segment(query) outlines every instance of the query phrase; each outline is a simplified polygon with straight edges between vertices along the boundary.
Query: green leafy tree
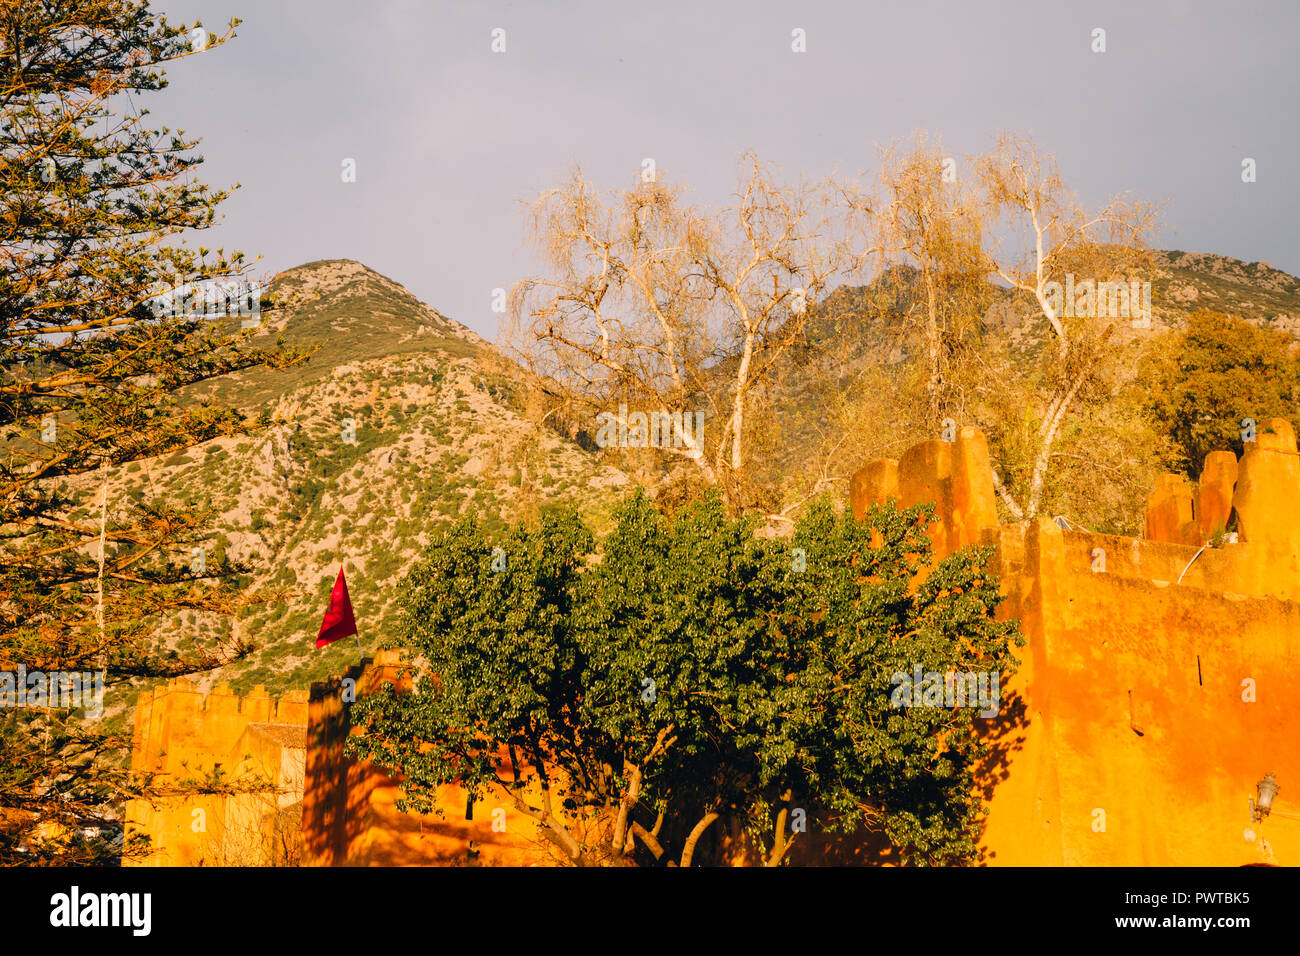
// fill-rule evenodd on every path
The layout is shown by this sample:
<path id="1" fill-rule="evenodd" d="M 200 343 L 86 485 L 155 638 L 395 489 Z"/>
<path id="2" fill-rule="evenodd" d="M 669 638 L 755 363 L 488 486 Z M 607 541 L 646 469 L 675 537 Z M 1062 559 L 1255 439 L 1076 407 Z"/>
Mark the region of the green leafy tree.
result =
<path id="1" fill-rule="evenodd" d="M 1141 378 L 1147 383 L 1146 405 L 1170 438 L 1178 454 L 1177 465 L 1193 477 L 1198 477 L 1206 455 L 1213 451 L 1228 449 L 1242 455 L 1242 420 L 1281 417 L 1299 426 L 1300 366 L 1288 333 L 1261 328 L 1240 318 L 1202 309 L 1190 316 L 1185 330 L 1169 334 L 1169 340 L 1153 348 Z"/>
<path id="2" fill-rule="evenodd" d="M 232 35 L 236 20 L 222 36 L 170 24 L 143 0 L 5 0 L 0 3 L 0 453 L 0 669 L 104 672 L 109 688 L 125 678 L 178 675 L 213 667 L 246 653 L 249 646 L 220 625 L 253 597 L 242 589 L 237 568 L 214 549 L 201 561 L 192 552 L 211 543 L 207 512 L 157 496 L 127 496 L 113 489 L 118 466 L 246 430 L 250 424 L 233 410 L 183 399 L 186 386 L 259 364 L 284 365 L 298 354 L 253 347 L 239 320 L 170 313 L 152 307 L 160 290 L 231 279 L 247 268 L 242 254 L 189 248 L 181 236 L 214 223 L 215 208 L 228 194 L 195 182 L 196 142 L 181 131 L 150 128 L 134 97 L 166 86 L 162 64 L 220 46 Z M 6 710 L 0 732 L 0 862 L 96 863 L 117 858 L 121 800 L 140 791 L 123 764 L 130 743 L 65 709 Z M 188 628 L 168 650 L 158 628 L 182 614 L 209 623 L 210 645 Z"/>
<path id="3" fill-rule="evenodd" d="M 419 661 L 413 691 L 384 688 L 354 703 L 348 750 L 404 776 L 403 810 L 433 812 L 439 786 L 458 780 L 477 799 L 503 799 L 532 819 L 563 861 L 581 865 L 648 863 L 682 865 L 719 858 L 722 837 L 738 833 L 732 849 L 749 860 L 779 866 L 803 831 L 796 818 L 831 831 L 880 833 L 911 863 L 961 862 L 975 857 L 979 803 L 973 770 L 989 747 L 976 711 L 968 707 L 900 707 L 897 676 L 923 672 L 1012 672 L 1019 627 L 994 618 L 999 586 L 987 567 L 990 550 L 969 549 L 935 563 L 924 528 L 933 517 L 929 508 L 876 508 L 861 523 L 816 503 L 788 541 L 754 537 L 751 520 L 729 518 L 716 492 L 672 517 L 662 516 L 640 491 L 621 505 L 614 530 L 598 544 L 573 513 L 545 518 L 534 530 L 519 525 L 496 545 L 468 520 L 438 538 L 402 585 L 403 642 Z"/>

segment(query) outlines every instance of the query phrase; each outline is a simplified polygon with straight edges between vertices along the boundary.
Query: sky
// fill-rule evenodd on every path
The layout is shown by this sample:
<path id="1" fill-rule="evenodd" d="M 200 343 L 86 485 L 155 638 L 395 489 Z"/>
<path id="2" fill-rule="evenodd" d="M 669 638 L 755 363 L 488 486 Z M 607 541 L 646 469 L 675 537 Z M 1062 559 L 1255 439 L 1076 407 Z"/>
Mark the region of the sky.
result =
<path id="1" fill-rule="evenodd" d="M 525 204 L 578 167 L 600 189 L 629 188 L 652 157 L 662 178 L 687 185 L 692 201 L 720 207 L 733 200 L 740 155 L 751 150 L 790 181 L 832 175 L 874 176 L 878 149 L 925 129 L 956 157 L 988 150 L 1003 130 L 1025 135 L 1057 158 L 1063 180 L 1091 207 L 1121 193 L 1165 204 L 1156 246 L 1259 260 L 1300 275 L 1300 70 L 1292 45 L 1300 30 L 1300 2 L 1268 2 L 873 2 L 657 0 L 653 3 L 402 0 L 154 0 L 152 7 L 172 20 L 217 31 L 235 16 L 243 21 L 231 43 L 170 65 L 168 90 L 138 99 L 155 121 L 202 137 L 200 178 L 211 186 L 242 186 L 221 208 L 223 222 L 194 240 L 262 257 L 257 271 L 277 271 L 320 258 L 354 258 L 403 285 L 440 312 L 495 340 L 501 316 L 492 311 L 493 294 L 542 268 L 528 241 Z M 1255 159 L 1256 182 L 1242 182 L 1243 159 Z M 343 182 L 343 160 L 355 160 L 356 182 Z M 791 50 L 795 29 L 804 30 L 806 52 Z M 1105 53 L 1092 51 L 1097 28 L 1105 30 Z M 496 29 L 504 30 L 505 52 L 492 52 Z"/>

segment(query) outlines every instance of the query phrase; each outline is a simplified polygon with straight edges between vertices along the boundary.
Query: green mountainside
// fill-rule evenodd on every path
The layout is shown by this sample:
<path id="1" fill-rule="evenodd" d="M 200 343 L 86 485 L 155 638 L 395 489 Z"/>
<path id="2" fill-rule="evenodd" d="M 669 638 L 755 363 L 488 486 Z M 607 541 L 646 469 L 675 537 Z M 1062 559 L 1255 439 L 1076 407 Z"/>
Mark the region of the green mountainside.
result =
<path id="1" fill-rule="evenodd" d="M 304 687 L 355 662 L 358 644 L 350 639 L 316 651 L 315 639 L 340 563 L 344 563 L 363 648 L 369 655 L 396 625 L 392 597 L 407 568 L 436 531 L 470 512 L 492 529 L 560 507 L 576 504 L 592 527 L 601 527 L 628 479 L 620 470 L 523 417 L 524 377 L 485 341 L 358 262 L 314 262 L 283 273 L 271 285 L 262 335 L 283 334 L 288 343 L 320 347 L 305 364 L 280 371 L 259 370 L 225 377 L 193 397 L 213 395 L 271 423 L 249 437 L 216 439 L 161 460 L 132 463 L 113 490 L 126 495 L 148 487 L 212 509 L 217 536 L 206 544 L 205 562 L 227 556 L 255 567 L 254 587 L 285 590 L 286 600 L 259 606 L 233 623 L 234 634 L 258 646 L 248 657 L 198 678 L 202 687 L 226 681 L 241 693 L 260 683 L 273 693 Z M 164 635 L 170 646 L 179 647 L 194 634 L 230 637 L 229 626 L 181 615 Z"/>

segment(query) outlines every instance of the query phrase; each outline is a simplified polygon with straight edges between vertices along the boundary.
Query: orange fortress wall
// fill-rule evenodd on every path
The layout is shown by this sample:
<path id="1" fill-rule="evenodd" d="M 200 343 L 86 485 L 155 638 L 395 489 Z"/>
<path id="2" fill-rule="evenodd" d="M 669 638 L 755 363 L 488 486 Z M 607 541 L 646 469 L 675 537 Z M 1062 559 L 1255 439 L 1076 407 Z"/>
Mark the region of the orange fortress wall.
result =
<path id="1" fill-rule="evenodd" d="M 1070 529 L 1046 517 L 1000 526 L 986 442 L 979 430 L 963 427 L 953 442 L 925 441 L 895 460 L 870 462 L 851 478 L 850 502 L 856 514 L 885 499 L 937 505 L 930 535 L 940 555 L 971 544 L 993 545 L 1006 599 L 999 614 L 1019 619 L 1028 644 L 1019 650 L 1020 672 L 1002 686 L 1002 714 L 987 724 L 993 754 L 979 776 L 989 806 L 982 845 L 983 862 L 993 865 L 1235 865 L 1300 862 L 1300 815 L 1300 768 L 1300 524 L 1295 521 L 1300 475 L 1295 436 L 1283 420 L 1266 421 L 1240 463 L 1227 451 L 1209 455 L 1198 484 L 1165 476 L 1148 499 L 1145 538 L 1126 538 Z M 399 780 L 342 754 L 350 729 L 342 679 L 314 684 L 308 702 L 300 692 L 276 703 L 262 693 L 239 699 L 219 691 L 205 698 L 183 679 L 142 697 L 137 707 L 134 766 L 181 777 L 214 765 L 260 768 L 282 786 L 279 813 L 301 794 L 302 863 L 310 865 L 425 864 L 543 864 L 550 861 L 530 821 L 503 802 L 468 805 L 463 789 L 448 785 L 439 801 L 442 817 L 398 813 Z M 156 864 L 219 862 L 235 825 L 271 827 L 275 808 L 215 795 L 153 807 L 134 800 L 127 810 L 131 827 L 154 837 Z M 396 655 L 382 654 L 348 673 L 359 696 L 386 682 L 409 686 Z M 1281 787 L 1272 817 L 1255 823 L 1247 806 L 1257 781 L 1271 770 Z M 886 860 L 867 840 L 857 849 L 840 840 L 827 859 Z M 208 833 L 191 832 L 192 810 L 207 809 Z M 295 731 L 306 738 L 298 765 L 293 760 Z"/>
<path id="2" fill-rule="evenodd" d="M 132 770 L 153 775 L 155 788 L 184 787 L 212 779 L 215 771 L 226 785 L 259 784 L 258 791 L 237 793 L 190 793 L 158 799 L 129 801 L 126 808 L 127 833 L 145 833 L 151 838 L 151 854 L 134 865 L 179 866 L 216 865 L 264 865 L 284 856 L 284 840 L 297 835 L 283 833 L 284 821 L 293 819 L 302 794 L 307 694 L 297 690 L 276 701 L 259 686 L 245 697 L 235 696 L 225 684 L 205 695 L 183 676 L 140 696 L 136 705 Z"/>
<path id="3" fill-rule="evenodd" d="M 1300 499 L 1300 463 L 1293 432 L 1283 420 L 1268 421 L 1239 464 L 1229 452 L 1210 455 L 1197 488 L 1171 477 L 1161 482 L 1148 503 L 1146 541 L 1064 529 L 1048 518 L 999 527 L 985 441 L 979 430 L 964 427 L 954 443 L 930 441 L 908 451 L 897 464 L 875 461 L 852 477 L 851 500 L 855 513 L 891 497 L 906 505 L 937 499 L 939 520 L 930 533 L 942 554 L 966 544 L 995 544 L 1006 601 L 999 613 L 1020 619 L 1028 643 L 1019 653 L 1022 670 L 1003 687 L 1003 714 L 989 728 L 1000 757 L 985 776 L 991 797 L 983 843 L 986 862 L 996 865 L 1238 865 L 1257 862 L 1296 863 L 1300 858 L 1300 819 L 1281 815 L 1300 810 L 1300 526 L 1294 522 L 1294 502 Z M 1253 823 L 1248 805 L 1257 781 L 1271 770 L 1282 787 L 1273 817 Z M 1238 542 L 1199 547 L 1227 524 L 1232 508 L 1238 515 Z"/>

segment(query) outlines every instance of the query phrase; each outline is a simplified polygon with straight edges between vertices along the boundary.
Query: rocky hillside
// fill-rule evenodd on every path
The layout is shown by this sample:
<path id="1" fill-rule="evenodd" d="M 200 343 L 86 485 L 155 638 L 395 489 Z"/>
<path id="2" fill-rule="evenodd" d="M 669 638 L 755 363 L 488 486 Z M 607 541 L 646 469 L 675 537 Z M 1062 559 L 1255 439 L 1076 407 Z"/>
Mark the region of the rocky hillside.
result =
<path id="1" fill-rule="evenodd" d="M 897 266 L 867 286 L 840 286 L 819 307 L 821 314 L 808 327 L 809 348 L 796 351 L 778 368 L 772 404 L 776 410 L 763 423 L 766 448 L 754 468 L 770 486 L 782 489 L 771 504 L 780 508 L 833 481 L 842 489 L 844 477 L 864 459 L 893 456 L 926 436 L 917 427 L 919 409 L 898 406 L 890 398 L 899 382 L 912 373 L 925 345 L 917 333 L 919 316 L 909 313 L 923 297 L 917 271 Z M 1249 263 L 1223 256 L 1172 251 L 1154 251 L 1151 279 L 1151 321 L 1149 327 L 1135 329 L 1123 318 L 1115 323 L 1114 343 L 1123 348 L 1125 375 L 1134 376 L 1143 350 L 1160 347 L 1161 336 L 1184 327 L 1189 315 L 1201 308 L 1232 314 L 1265 328 L 1278 329 L 1300 338 L 1300 280 L 1263 262 Z M 1034 301 L 1026 296 L 1012 296 L 1006 288 L 987 283 L 980 288 L 958 338 L 1003 346 L 1012 365 L 1030 363 L 1051 335 Z M 851 397 L 880 397 L 869 410 Z"/>
<path id="2" fill-rule="evenodd" d="M 1150 328 L 1132 333 L 1136 337 L 1151 337 L 1167 330 L 1181 328 L 1190 314 L 1200 309 L 1229 313 L 1263 326 L 1300 334 L 1300 279 L 1274 268 L 1266 262 L 1248 262 L 1217 255 L 1175 251 L 1153 252 L 1154 271 L 1151 280 L 1152 319 Z M 1036 324 L 1031 305 L 1002 296 L 992 304 L 983 321 L 989 326 L 1006 328 L 1013 336 L 1021 334 L 1027 325 Z"/>
<path id="3" fill-rule="evenodd" d="M 353 261 L 312 262 L 279 275 L 268 291 L 274 307 L 263 312 L 264 336 L 283 334 L 288 343 L 320 346 L 307 363 L 284 371 L 254 371 L 229 376 L 203 390 L 256 415 L 269 414 L 270 424 L 251 437 L 215 440 L 161 460 L 129 465 L 123 492 L 149 487 L 213 509 L 216 537 L 206 544 L 205 561 L 225 555 L 258 568 L 253 586 L 285 589 L 286 601 L 260 607 L 234 623 L 235 632 L 259 646 L 250 657 L 201 678 L 205 684 L 227 681 L 240 693 L 259 683 L 274 692 L 300 687 L 355 662 L 358 647 L 351 639 L 317 651 L 313 642 L 341 561 L 345 565 L 363 647 L 369 654 L 395 626 L 395 586 L 433 533 L 470 511 L 492 528 L 562 506 L 576 504 L 594 527 L 601 527 L 627 476 L 523 417 L 524 377 L 479 336 L 416 299 L 398 284 Z M 187 616 L 173 622 L 168 640 L 177 647 L 196 634 L 223 636 L 222 625 Z"/>
<path id="4" fill-rule="evenodd" d="M 1152 292 L 1153 308 L 1157 318 L 1164 312 L 1167 324 L 1175 325 L 1190 312 L 1202 308 L 1234 314 L 1261 325 L 1300 334 L 1300 279 L 1274 268 L 1266 262 L 1247 262 L 1223 256 L 1175 251 L 1157 253 L 1157 273 Z"/>

